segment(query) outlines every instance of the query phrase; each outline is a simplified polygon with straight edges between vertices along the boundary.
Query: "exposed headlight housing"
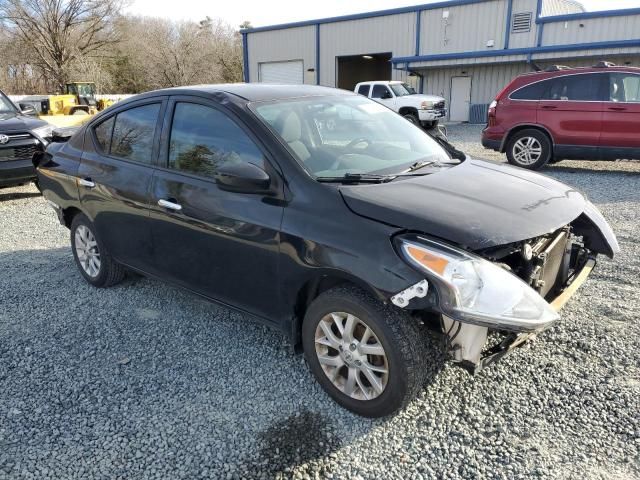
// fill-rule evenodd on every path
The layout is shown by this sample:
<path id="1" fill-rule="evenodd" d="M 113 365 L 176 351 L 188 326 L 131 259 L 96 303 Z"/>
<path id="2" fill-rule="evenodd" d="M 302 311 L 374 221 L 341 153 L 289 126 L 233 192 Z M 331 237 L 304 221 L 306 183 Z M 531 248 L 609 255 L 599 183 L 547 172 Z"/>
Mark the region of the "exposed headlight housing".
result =
<path id="1" fill-rule="evenodd" d="M 517 331 L 534 331 L 543 329 L 559 319 L 559 315 L 538 293 L 516 276 L 493 263 L 464 251 L 421 237 L 416 237 L 411 239 L 400 239 L 399 247 L 404 258 L 412 265 L 426 274 L 431 283 L 435 284 L 439 299 L 439 307 L 442 313 L 458 321 L 494 328 Z"/>
<path id="2" fill-rule="evenodd" d="M 34 134 L 42 139 L 48 140 L 52 137 L 54 128 L 56 128 L 52 125 L 48 125 L 40 127 L 39 127 L 32 130 Z"/>
<path id="3" fill-rule="evenodd" d="M 429 110 L 434 108 L 435 104 L 434 102 L 430 101 L 423 101 L 421 104 L 421 109 L 425 110 Z"/>

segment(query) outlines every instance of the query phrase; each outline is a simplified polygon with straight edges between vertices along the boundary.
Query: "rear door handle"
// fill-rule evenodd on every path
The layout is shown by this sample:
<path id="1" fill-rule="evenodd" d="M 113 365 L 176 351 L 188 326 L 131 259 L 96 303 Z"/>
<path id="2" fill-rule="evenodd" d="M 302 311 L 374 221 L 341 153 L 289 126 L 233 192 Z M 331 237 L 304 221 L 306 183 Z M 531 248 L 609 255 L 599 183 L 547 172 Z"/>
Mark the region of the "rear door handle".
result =
<path id="1" fill-rule="evenodd" d="M 161 199 L 157 201 L 158 205 L 164 208 L 175 211 L 181 211 L 183 207 L 179 204 L 173 201 L 162 199 Z"/>
<path id="2" fill-rule="evenodd" d="M 552 110 L 557 108 L 557 106 L 551 105 L 545 105 L 541 106 L 541 108 L 547 110 Z"/>
<path id="3" fill-rule="evenodd" d="M 96 186 L 94 182 L 90 179 L 92 178 L 80 178 L 78 181 L 79 185 L 89 188 L 93 188 Z"/>
<path id="4" fill-rule="evenodd" d="M 625 107 L 619 106 L 621 107 L 614 107 L 612 106 L 607 108 L 610 110 L 615 111 L 624 111 L 628 109 Z"/>

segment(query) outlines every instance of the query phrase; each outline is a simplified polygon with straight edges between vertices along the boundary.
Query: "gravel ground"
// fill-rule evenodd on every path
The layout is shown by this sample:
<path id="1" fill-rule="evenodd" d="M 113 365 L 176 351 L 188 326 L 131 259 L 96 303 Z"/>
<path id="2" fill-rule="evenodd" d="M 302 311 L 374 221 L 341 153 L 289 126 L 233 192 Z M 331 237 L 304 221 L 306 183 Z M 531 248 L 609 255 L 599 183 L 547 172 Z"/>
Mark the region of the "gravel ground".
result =
<path id="1" fill-rule="evenodd" d="M 208 303 L 155 281 L 140 278 L 106 290 L 91 289 L 76 271 L 68 245 L 68 230 L 58 225 L 53 212 L 32 186 L 0 190 L 0 478 L 93 478 L 395 478 L 399 479 L 456 478 L 531 478 L 640 479 L 640 241 L 640 162 L 570 162 L 547 168 L 545 172 L 586 192 L 615 228 L 623 251 L 614 262 L 603 258 L 591 278 L 564 310 L 563 321 L 532 343 L 476 376 L 448 364 L 409 407 L 395 417 L 373 421 L 357 417 L 336 406 L 311 378 L 301 357 L 292 355 L 284 337 L 235 312 Z M 475 156 L 501 159 L 478 145 L 480 127 L 450 126 L 451 140 Z"/>

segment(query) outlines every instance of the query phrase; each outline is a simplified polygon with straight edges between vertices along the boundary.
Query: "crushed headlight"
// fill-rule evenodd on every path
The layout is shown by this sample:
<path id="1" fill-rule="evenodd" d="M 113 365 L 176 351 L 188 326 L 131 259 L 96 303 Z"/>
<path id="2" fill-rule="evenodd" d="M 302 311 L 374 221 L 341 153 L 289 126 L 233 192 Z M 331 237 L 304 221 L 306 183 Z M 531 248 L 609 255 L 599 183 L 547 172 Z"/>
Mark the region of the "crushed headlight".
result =
<path id="1" fill-rule="evenodd" d="M 415 267 L 427 274 L 427 279 L 436 285 L 439 298 L 439 306 L 443 314 L 459 321 L 495 328 L 519 331 L 533 331 L 542 329 L 559 319 L 557 312 L 534 290 L 515 275 L 493 263 L 461 250 L 421 237 L 416 237 L 411 239 L 400 239 L 399 247 L 404 258 Z"/>

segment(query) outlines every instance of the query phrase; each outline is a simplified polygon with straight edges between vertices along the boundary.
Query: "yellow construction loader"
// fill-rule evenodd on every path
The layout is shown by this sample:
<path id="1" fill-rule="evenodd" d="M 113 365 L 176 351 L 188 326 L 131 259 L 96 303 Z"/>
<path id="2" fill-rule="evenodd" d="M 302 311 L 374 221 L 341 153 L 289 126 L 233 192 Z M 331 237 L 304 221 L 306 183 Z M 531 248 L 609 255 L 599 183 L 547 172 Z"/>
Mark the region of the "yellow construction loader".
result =
<path id="1" fill-rule="evenodd" d="M 20 102 L 21 109 L 28 105 L 35 109 L 38 117 L 58 127 L 64 127 L 81 125 L 88 120 L 91 116 L 115 103 L 109 100 L 97 100 L 94 82 L 73 82 L 65 84 L 65 94 L 24 97 Z"/>

